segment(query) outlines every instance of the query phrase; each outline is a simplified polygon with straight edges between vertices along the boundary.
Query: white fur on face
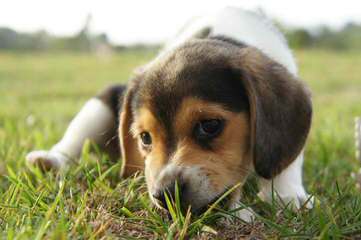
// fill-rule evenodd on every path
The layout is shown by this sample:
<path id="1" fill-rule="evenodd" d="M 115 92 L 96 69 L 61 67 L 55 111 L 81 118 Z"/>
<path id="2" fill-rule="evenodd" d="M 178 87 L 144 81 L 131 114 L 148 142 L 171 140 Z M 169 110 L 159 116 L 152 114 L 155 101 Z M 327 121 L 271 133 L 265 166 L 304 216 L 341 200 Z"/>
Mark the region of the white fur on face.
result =
<path id="1" fill-rule="evenodd" d="M 88 101 L 70 123 L 62 139 L 55 145 L 54 145 L 50 151 L 34 151 L 29 153 L 26 157 L 27 161 L 32 164 L 44 163 L 51 167 L 58 168 L 62 168 L 68 165 L 70 160 L 78 158 L 82 150 L 85 140 L 88 139 L 96 143 L 102 143 L 105 139 L 109 139 L 109 135 L 108 131 L 114 127 L 115 127 L 115 118 L 113 113 L 107 105 L 97 98 L 93 98 Z"/>
<path id="2" fill-rule="evenodd" d="M 182 195 L 182 201 L 186 200 L 188 204 L 191 204 L 193 211 L 203 207 L 220 196 L 223 192 L 220 192 L 213 188 L 208 178 L 202 173 L 201 168 L 196 166 L 186 167 L 178 166 L 170 162 L 160 173 L 152 186 L 148 186 L 149 194 L 152 201 L 159 207 L 158 201 L 154 199 L 152 195 L 159 191 L 164 191 L 168 187 L 173 187 L 174 182 L 176 179 L 186 184 L 186 188 L 185 195 Z M 241 203 L 241 198 L 240 187 L 230 194 L 229 198 L 228 207 L 230 210 L 237 209 L 243 206 Z M 242 209 L 241 209 L 234 213 L 237 217 L 248 223 L 254 221 L 255 217 L 254 211 L 251 208 L 247 207 Z"/>
<path id="3" fill-rule="evenodd" d="M 151 186 L 148 185 L 148 189 L 151 196 L 158 191 L 163 191 L 169 187 L 173 187 L 176 180 L 184 184 L 186 189 L 183 193 L 182 198 L 189 202 L 187 203 L 191 205 L 193 210 L 196 210 L 204 206 L 218 196 L 222 192 L 217 192 L 217 190 L 213 188 L 209 180 L 202 172 L 199 166 L 178 166 L 173 163 L 169 163 L 167 166 L 162 169 Z M 151 197 L 153 201 L 157 204 L 157 202 Z"/>

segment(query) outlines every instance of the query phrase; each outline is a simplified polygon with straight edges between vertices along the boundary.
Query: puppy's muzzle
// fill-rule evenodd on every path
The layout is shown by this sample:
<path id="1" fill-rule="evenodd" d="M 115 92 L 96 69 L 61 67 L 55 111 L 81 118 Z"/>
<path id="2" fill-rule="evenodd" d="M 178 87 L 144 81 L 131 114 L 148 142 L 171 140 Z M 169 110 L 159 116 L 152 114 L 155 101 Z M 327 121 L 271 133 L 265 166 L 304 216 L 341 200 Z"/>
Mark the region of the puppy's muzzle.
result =
<path id="1" fill-rule="evenodd" d="M 176 180 L 164 188 L 158 190 L 152 194 L 152 196 L 158 203 L 161 207 L 169 211 L 168 206 L 166 199 L 166 194 L 171 203 L 174 203 L 176 200 L 176 191 L 178 191 L 177 195 L 178 194 L 180 199 L 182 211 L 185 211 L 189 204 L 189 200 L 186 199 L 185 195 L 186 189 L 186 185 L 183 181 Z"/>
<path id="2" fill-rule="evenodd" d="M 150 190 L 151 197 L 157 206 L 168 210 L 168 205 L 166 199 L 166 195 L 172 203 L 176 202 L 176 196 L 179 195 L 180 208 L 184 214 L 189 208 L 193 214 L 199 214 L 202 209 L 206 209 L 209 204 L 215 200 L 215 198 L 219 196 L 220 192 L 215 189 L 210 182 L 209 178 L 202 171 L 200 167 L 196 166 L 189 167 L 179 166 L 172 164 L 170 164 L 161 170 L 153 186 Z"/>
<path id="3" fill-rule="evenodd" d="M 152 194 L 152 197 L 157 201 L 158 205 L 168 211 L 169 211 L 169 206 L 166 200 L 166 194 L 172 205 L 176 202 L 176 195 L 177 195 L 176 191 L 178 191 L 179 198 L 181 210 L 184 215 L 187 211 L 189 207 L 192 213 L 198 215 L 206 211 L 210 205 L 211 205 L 221 197 L 226 191 L 223 192 L 215 197 L 211 200 L 205 204 L 196 208 L 193 206 L 192 208 L 192 199 L 187 199 L 187 184 L 183 182 L 180 182 L 177 180 L 162 190 L 159 190 Z M 220 202 L 220 205 L 224 206 L 228 200 L 228 196 Z"/>

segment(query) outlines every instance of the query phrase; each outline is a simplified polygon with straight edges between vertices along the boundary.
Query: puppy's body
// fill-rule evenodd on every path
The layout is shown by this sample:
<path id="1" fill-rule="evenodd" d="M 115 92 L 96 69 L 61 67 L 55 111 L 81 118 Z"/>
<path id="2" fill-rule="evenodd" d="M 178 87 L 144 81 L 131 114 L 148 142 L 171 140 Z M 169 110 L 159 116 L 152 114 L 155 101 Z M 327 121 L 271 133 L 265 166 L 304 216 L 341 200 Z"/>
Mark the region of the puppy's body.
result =
<path id="1" fill-rule="evenodd" d="M 123 175 L 129 175 L 144 168 L 150 197 L 158 205 L 164 201 L 163 191 L 173 189 L 175 181 L 181 185 L 182 198 L 184 206 L 191 205 L 194 211 L 199 211 L 237 183 L 243 183 L 249 174 L 254 171 L 262 178 L 260 196 L 267 201 L 271 199 L 273 189 L 286 201 L 293 201 L 298 208 L 306 201 L 308 197 L 302 185 L 302 151 L 310 126 L 312 110 L 308 92 L 297 78 L 297 69 L 291 53 L 282 35 L 265 19 L 255 14 L 238 9 L 227 8 L 217 14 L 197 20 L 182 31 L 173 41 L 169 42 L 161 53 L 151 62 L 142 68 L 127 87 L 127 93 L 122 97 L 123 88 L 119 87 L 108 89 L 87 105 L 73 121 L 62 140 L 50 151 L 33 152 L 28 157 L 29 162 L 40 162 L 57 167 L 65 165 L 66 159 L 78 157 L 84 139 L 89 138 L 100 144 L 107 142 L 107 137 L 116 134 L 115 128 L 120 111 L 119 131 L 123 162 Z M 241 198 L 238 190 L 231 197 L 230 207 L 238 207 L 237 203 Z M 250 212 L 244 209 L 240 216 L 249 221 Z M 93 128 L 89 127 L 93 124 L 97 125 Z"/>
<path id="2" fill-rule="evenodd" d="M 163 51 L 164 52 L 173 50 L 199 33 L 200 34 L 204 31 L 208 32 L 210 36 L 224 36 L 244 44 L 255 47 L 265 53 L 269 57 L 286 67 L 289 72 L 295 75 L 297 74 L 297 67 L 291 52 L 284 37 L 269 19 L 252 12 L 243 10 L 238 8 L 228 7 L 208 16 L 201 17 L 190 21 L 178 35 L 167 43 Z"/>

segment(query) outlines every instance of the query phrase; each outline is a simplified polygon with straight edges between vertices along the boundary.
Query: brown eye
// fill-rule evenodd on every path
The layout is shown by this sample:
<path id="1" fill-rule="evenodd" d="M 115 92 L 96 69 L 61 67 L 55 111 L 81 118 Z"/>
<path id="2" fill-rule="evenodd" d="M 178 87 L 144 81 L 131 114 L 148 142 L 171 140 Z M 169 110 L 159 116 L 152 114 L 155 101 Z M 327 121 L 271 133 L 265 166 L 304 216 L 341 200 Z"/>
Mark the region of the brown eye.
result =
<path id="1" fill-rule="evenodd" d="M 152 139 L 150 134 L 148 133 L 150 132 L 142 132 L 140 135 L 141 140 L 143 145 L 146 146 L 150 146 L 152 143 Z"/>
<path id="2" fill-rule="evenodd" d="M 194 131 L 194 135 L 197 140 L 204 141 L 210 140 L 216 137 L 222 132 L 224 124 L 224 121 L 219 119 L 210 119 L 206 120 L 203 120 L 199 122 L 195 125 Z"/>

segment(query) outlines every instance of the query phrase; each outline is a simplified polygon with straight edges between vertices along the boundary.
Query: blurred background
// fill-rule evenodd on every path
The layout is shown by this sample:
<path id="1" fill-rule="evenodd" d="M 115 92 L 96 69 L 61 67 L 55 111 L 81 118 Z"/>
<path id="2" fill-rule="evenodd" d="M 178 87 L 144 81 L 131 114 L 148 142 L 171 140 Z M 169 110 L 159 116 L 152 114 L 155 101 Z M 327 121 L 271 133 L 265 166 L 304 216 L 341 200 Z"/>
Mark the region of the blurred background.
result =
<path id="1" fill-rule="evenodd" d="M 176 34 L 186 21 L 194 17 L 228 6 L 237 6 L 256 11 L 268 16 L 276 22 L 288 37 L 290 45 L 294 48 L 320 48 L 340 50 L 361 49 L 361 4 L 356 0 L 332 1 L 286 1 L 282 0 L 234 1 L 230 0 L 222 1 L 164 1 L 160 0 L 148 1 L 96 1 L 76 0 L 53 1 L 41 0 L 29 1 L 14 0 L 1 2 L 0 13 L 0 49 L 5 49 L 23 51 L 45 51 L 64 50 L 89 52 L 121 50 L 128 47 L 146 47 L 157 46 Z"/>

